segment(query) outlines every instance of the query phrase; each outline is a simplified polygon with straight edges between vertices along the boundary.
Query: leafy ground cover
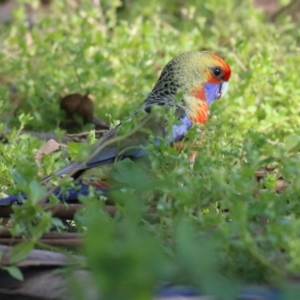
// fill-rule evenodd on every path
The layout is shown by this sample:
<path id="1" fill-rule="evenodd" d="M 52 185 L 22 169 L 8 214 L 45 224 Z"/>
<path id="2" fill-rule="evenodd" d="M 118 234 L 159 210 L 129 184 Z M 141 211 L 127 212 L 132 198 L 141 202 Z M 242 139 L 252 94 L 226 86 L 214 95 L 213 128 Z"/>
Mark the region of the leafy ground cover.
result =
<path id="1" fill-rule="evenodd" d="M 194 168 L 190 168 L 187 160 L 189 149 L 179 154 L 168 148 L 150 149 L 153 178 L 130 163 L 121 163 L 114 171 L 114 178 L 126 188 L 113 194 L 113 200 L 119 211 L 112 219 L 103 210 L 104 202 L 91 195 L 80 200 L 85 204 L 71 225 L 80 232 L 86 232 L 85 244 L 79 252 L 87 255 L 87 262 L 99 287 L 107 299 L 147 299 L 160 282 L 192 284 L 214 294 L 220 290 L 222 299 L 230 299 L 241 283 L 262 283 L 277 286 L 286 286 L 286 280 L 300 273 L 300 209 L 299 104 L 300 94 L 299 75 L 300 55 L 299 44 L 300 40 L 299 21 L 284 12 L 271 22 L 251 1 L 184 1 L 156 1 L 142 1 L 103 1 L 102 6 L 96 1 L 54 1 L 48 9 L 37 11 L 34 25 L 30 28 L 26 19 L 26 9 L 20 5 L 14 12 L 14 21 L 1 25 L 0 38 L 0 89 L 0 130 L 12 129 L 0 145 L 0 188 L 6 195 L 21 191 L 28 194 L 30 199 L 24 206 L 13 209 L 11 233 L 25 237 L 25 242 L 17 246 L 18 259 L 35 246 L 43 247 L 37 242 L 43 233 L 50 230 L 70 230 L 69 227 L 36 204 L 46 191 L 39 184 L 41 174 L 48 175 L 68 161 L 67 151 L 63 150 L 43 157 L 40 167 L 33 157 L 44 142 L 27 134 L 21 134 L 23 129 L 64 134 L 59 125 L 65 118 L 59 107 L 59 98 L 69 93 L 90 93 L 94 103 L 95 115 L 113 126 L 136 109 L 150 91 L 165 63 L 181 52 L 198 49 L 208 49 L 224 57 L 233 69 L 229 92 L 225 98 L 213 105 L 210 121 L 201 129 L 205 134 Z M 256 172 L 267 168 L 275 169 L 258 183 L 255 177 Z M 275 192 L 276 182 L 281 177 L 289 185 L 279 193 Z M 70 143 L 70 155 L 74 158 L 77 147 Z M 36 1 L 30 1 L 34 9 L 40 4 Z M 148 214 L 153 205 L 157 208 L 155 213 Z M 198 133 L 194 130 L 190 135 L 195 139 Z"/>

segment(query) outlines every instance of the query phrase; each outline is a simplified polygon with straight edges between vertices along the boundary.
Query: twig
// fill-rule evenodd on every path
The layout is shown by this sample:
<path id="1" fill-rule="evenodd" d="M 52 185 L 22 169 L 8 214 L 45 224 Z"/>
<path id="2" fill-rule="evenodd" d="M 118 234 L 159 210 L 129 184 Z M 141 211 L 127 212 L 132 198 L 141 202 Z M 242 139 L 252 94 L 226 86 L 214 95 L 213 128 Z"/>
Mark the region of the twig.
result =
<path id="1" fill-rule="evenodd" d="M 17 263 L 17 267 L 38 266 L 63 266 L 72 264 L 77 263 L 85 264 L 85 258 L 77 255 L 71 255 L 68 253 L 62 253 L 55 251 L 43 250 L 39 249 L 31 250 L 27 257 L 23 260 Z M 14 254 L 11 254 L 12 247 L 6 246 L 0 244 L 0 249 L 3 253 L 0 261 L 0 265 L 9 265 L 11 258 Z"/>
<path id="2" fill-rule="evenodd" d="M 84 132 L 76 134 L 67 134 L 64 136 L 60 138 L 57 134 L 53 133 L 46 133 L 30 131 L 23 130 L 19 132 L 21 133 L 19 134 L 28 134 L 32 136 L 34 136 L 41 140 L 48 141 L 52 139 L 56 141 L 62 140 L 60 141 L 63 143 L 71 142 L 75 141 L 82 142 L 86 142 L 86 138 L 89 134 L 89 132 Z M 100 137 L 108 131 L 109 130 L 95 130 L 95 133 L 96 137 Z M 12 133 L 11 132 L 11 130 L 8 130 L 4 131 L 3 135 Z M 102 121 L 104 125 L 106 123 Z"/>
<path id="3" fill-rule="evenodd" d="M 52 246 L 59 246 L 74 247 L 78 246 L 82 244 L 82 239 L 45 239 L 43 238 L 39 240 L 39 244 L 40 243 Z M 0 238 L 0 244 L 5 245 L 15 245 L 25 241 L 23 240 L 25 239 L 20 238 Z"/>
<path id="4" fill-rule="evenodd" d="M 89 134 L 91 132 L 84 132 L 80 133 L 72 134 L 67 134 L 66 137 L 71 138 L 72 140 L 76 140 L 74 139 L 79 138 L 79 140 L 82 138 L 86 138 Z M 104 129 L 102 130 L 95 130 L 95 133 L 96 137 L 99 137 L 103 135 L 109 131 Z"/>
<path id="5" fill-rule="evenodd" d="M 237 55 L 237 54 L 233 52 L 230 54 L 234 57 L 233 58 L 238 66 L 240 67 L 242 71 L 246 72 L 248 69 L 245 65 L 240 59 Z"/>
<path id="6" fill-rule="evenodd" d="M 61 204 L 51 205 L 51 206 L 43 204 L 42 206 L 45 210 L 53 212 L 52 213 L 53 217 L 59 218 L 65 220 L 69 220 L 73 219 L 74 216 L 77 211 L 83 207 L 83 205 L 81 204 L 67 204 L 69 205 Z M 3 206 L 1 207 L 0 208 L 0 218 L 9 218 L 10 216 L 13 212 L 12 206 Z M 114 216 L 117 210 L 115 206 L 109 205 L 105 205 L 104 209 L 110 216 Z"/>
<path id="7" fill-rule="evenodd" d="M 47 232 L 49 233 L 44 233 L 42 237 L 44 239 L 75 239 L 82 238 L 83 235 L 81 233 L 73 232 Z M 12 235 L 10 231 L 6 229 L 2 229 L 4 230 L 0 230 L 0 238 L 12 238 Z"/>
<path id="8" fill-rule="evenodd" d="M 292 0 L 290 3 L 282 7 L 274 13 L 271 15 L 270 19 L 272 22 L 276 22 L 277 18 L 284 13 L 288 13 L 290 11 L 295 11 L 297 7 L 300 3 L 299 4 L 299 0 Z"/>
<path id="9" fill-rule="evenodd" d="M 99 14 L 99 28 L 101 32 L 105 35 L 106 35 L 107 31 L 106 21 L 105 16 L 102 9 L 101 0 L 92 0 L 92 1 L 97 8 L 98 8 Z"/>
<path id="10" fill-rule="evenodd" d="M 28 134 L 32 136 L 34 136 L 41 140 L 47 141 L 52 139 L 57 141 L 59 140 L 59 136 L 57 134 L 51 133 L 43 133 L 31 131 L 22 130 L 20 133 L 21 134 Z M 70 137 L 69 137 L 66 135 L 61 138 L 61 140 L 63 143 L 67 143 L 68 141 L 72 141 L 74 140 Z M 11 130 L 8 130 L 4 131 L 3 135 L 10 134 L 11 132 Z"/>

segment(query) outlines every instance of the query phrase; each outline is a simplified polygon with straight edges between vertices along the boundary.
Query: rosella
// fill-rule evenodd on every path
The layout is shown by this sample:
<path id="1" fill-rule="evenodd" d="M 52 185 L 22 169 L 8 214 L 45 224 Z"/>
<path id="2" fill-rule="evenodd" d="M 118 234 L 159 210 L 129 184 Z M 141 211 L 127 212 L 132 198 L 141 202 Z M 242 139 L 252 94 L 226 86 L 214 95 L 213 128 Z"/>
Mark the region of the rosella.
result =
<path id="1" fill-rule="evenodd" d="M 126 158 L 137 159 L 146 154 L 145 147 L 149 141 L 149 135 L 154 136 L 154 144 L 164 143 L 170 145 L 181 140 L 193 124 L 205 124 L 209 115 L 209 108 L 213 101 L 222 97 L 226 93 L 231 73 L 230 67 L 222 58 L 208 51 L 192 51 L 180 55 L 174 58 L 166 65 L 153 89 L 136 113 L 103 136 L 91 149 L 91 155 L 84 163 L 72 162 L 57 172 L 56 176 L 68 175 L 73 177 L 78 189 L 61 195 L 57 189 L 55 193 L 60 200 L 69 201 L 77 198 L 79 194 L 88 194 L 88 186 L 93 186 L 102 191 L 107 190 L 108 186 L 106 181 L 105 166 Z M 0 200 L 0 205 L 20 202 L 18 196 L 12 196 Z M 50 181 L 51 175 L 42 181 L 42 183 Z M 169 115 L 174 116 L 174 122 L 170 123 Z"/>

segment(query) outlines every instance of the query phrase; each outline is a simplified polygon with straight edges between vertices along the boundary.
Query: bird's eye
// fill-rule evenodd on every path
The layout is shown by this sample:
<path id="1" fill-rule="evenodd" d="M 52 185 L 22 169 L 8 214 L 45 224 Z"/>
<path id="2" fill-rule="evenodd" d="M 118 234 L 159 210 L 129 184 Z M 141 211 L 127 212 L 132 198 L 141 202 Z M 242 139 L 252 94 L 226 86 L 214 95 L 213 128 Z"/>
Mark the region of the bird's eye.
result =
<path id="1" fill-rule="evenodd" d="M 221 68 L 217 67 L 213 67 L 215 68 L 212 68 L 212 71 L 214 75 L 218 78 L 221 78 L 223 76 L 223 72 Z"/>

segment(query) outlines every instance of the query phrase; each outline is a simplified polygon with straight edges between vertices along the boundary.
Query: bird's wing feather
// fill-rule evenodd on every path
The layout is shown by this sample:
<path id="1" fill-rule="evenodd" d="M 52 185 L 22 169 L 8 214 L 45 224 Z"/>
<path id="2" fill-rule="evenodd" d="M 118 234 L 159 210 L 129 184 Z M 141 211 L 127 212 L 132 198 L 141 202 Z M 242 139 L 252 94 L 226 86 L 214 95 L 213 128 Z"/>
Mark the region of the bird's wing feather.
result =
<path id="1" fill-rule="evenodd" d="M 69 203 L 73 201 L 77 201 L 79 196 L 87 196 L 89 193 L 89 185 L 87 185 L 83 183 L 77 183 L 74 187 L 65 192 L 66 191 L 63 192 L 58 186 L 53 192 L 53 193 L 60 201 L 64 201 Z M 24 194 L 17 194 L 19 195 L 15 195 L 9 196 L 5 198 L 0 199 L 0 206 L 3 206 L 15 204 L 22 205 L 23 201 L 27 201 L 27 196 Z M 96 191 L 99 193 L 104 194 L 108 191 L 104 188 L 97 187 Z"/>
<path id="2" fill-rule="evenodd" d="M 91 158 L 86 163 L 72 162 L 54 174 L 58 176 L 65 174 L 75 174 L 76 178 L 76 172 L 92 168 L 111 163 L 117 160 L 128 158 L 137 158 L 142 156 L 146 153 L 143 147 L 147 144 L 149 136 L 152 133 L 155 137 L 154 142 L 159 145 L 163 139 L 166 144 L 170 144 L 179 141 L 189 129 L 192 125 L 192 123 L 183 110 L 179 107 L 175 108 L 175 112 L 178 117 L 178 122 L 171 127 L 169 132 L 167 129 L 166 110 L 170 110 L 170 107 L 166 107 L 161 114 L 153 113 L 144 114 L 142 118 L 132 121 L 136 122 L 131 132 L 124 137 L 122 134 L 122 128 L 126 126 L 126 122 L 132 120 L 129 119 L 112 130 L 105 135 L 93 146 Z M 41 182 L 43 183 L 49 180 L 52 177 L 47 177 Z M 129 124 L 130 127 L 133 124 Z"/>

